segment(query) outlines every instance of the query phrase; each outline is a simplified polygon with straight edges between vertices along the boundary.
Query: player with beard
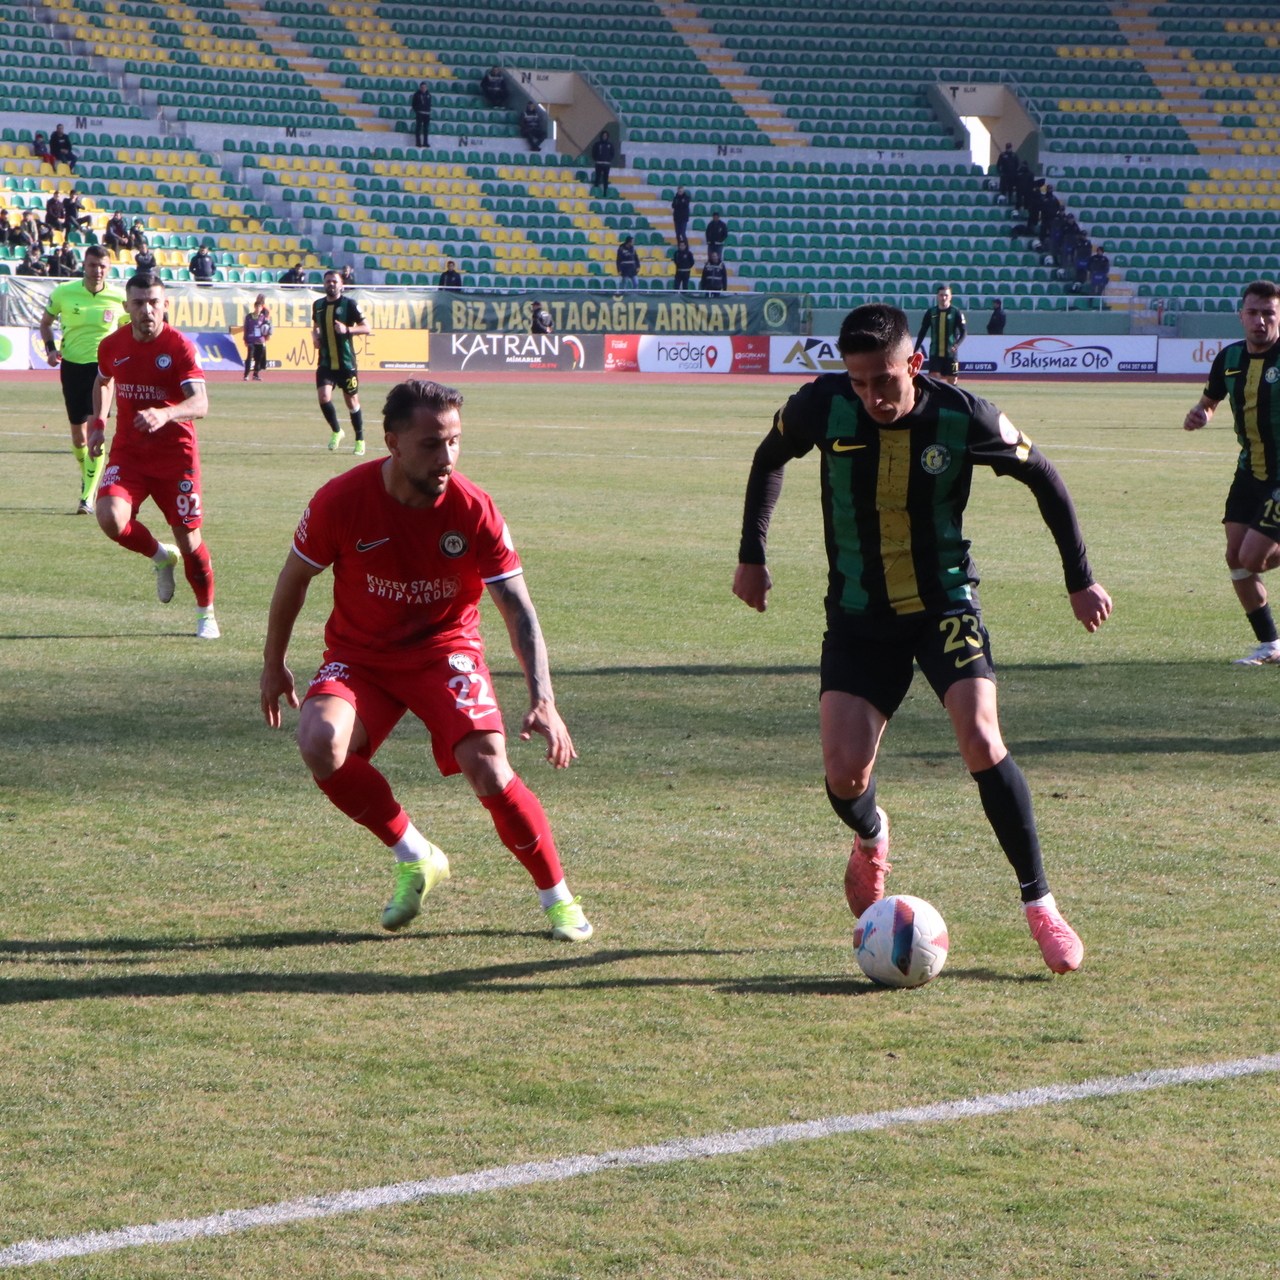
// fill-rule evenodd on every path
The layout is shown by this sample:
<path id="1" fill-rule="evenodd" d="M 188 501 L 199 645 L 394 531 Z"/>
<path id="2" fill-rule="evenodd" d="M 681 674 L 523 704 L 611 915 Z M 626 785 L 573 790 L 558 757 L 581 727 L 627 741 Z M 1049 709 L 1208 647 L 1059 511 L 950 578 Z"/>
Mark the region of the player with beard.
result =
<path id="1" fill-rule="evenodd" d="M 294 679 L 286 664 L 287 648 L 311 580 L 329 566 L 334 572 L 333 610 L 326 625 L 324 659 L 302 702 L 297 739 L 304 762 L 333 804 L 388 845 L 398 864 L 396 886 L 382 916 L 383 928 L 398 932 L 420 914 L 423 897 L 450 874 L 448 857 L 415 827 L 371 759 L 406 711 L 412 711 L 429 729 L 436 765 L 444 777 L 461 772 L 491 816 L 500 839 L 532 876 L 554 939 L 585 942 L 594 930 L 567 888 L 549 823 L 539 802 L 507 762 L 503 723 L 484 656 L 477 605 L 485 587 L 502 615 L 529 688 L 530 707 L 522 722 L 522 739 L 536 732 L 548 741 L 547 759 L 557 768 L 566 768 L 577 752 L 555 705 L 545 643 L 506 524 L 488 494 L 457 472 L 463 395 L 433 382 L 410 381 L 393 388 L 385 404 L 383 426 L 390 458 L 358 465 L 319 489 L 304 512 L 271 601 L 260 698 L 268 726 L 280 727 L 280 697 L 298 707 Z"/>
<path id="2" fill-rule="evenodd" d="M 1073 613 L 1089 632 L 1095 631 L 1112 611 L 1110 597 L 1094 582 L 1070 496 L 1053 466 L 996 407 L 937 379 L 920 376 L 923 354 L 913 350 L 906 316 L 895 308 L 871 304 L 846 316 L 837 342 L 847 373 L 821 375 L 789 399 L 753 458 L 733 594 L 763 612 L 772 583 L 765 565 L 765 539 L 787 462 L 819 448 L 822 465 L 822 500 L 829 565 L 827 624 L 821 659 L 820 721 L 828 797 L 837 814 L 855 833 L 845 879 L 846 898 L 856 917 L 883 896 L 889 847 L 889 819 L 877 803 L 873 769 L 883 731 L 912 684 L 917 661 L 951 718 L 961 755 L 976 783 L 984 811 L 1018 879 L 1027 922 L 1048 967 L 1059 974 L 1080 967 L 1084 946 L 1056 906 L 1044 870 L 1028 784 L 1001 739 L 990 645 L 975 589 L 978 579 L 961 526 L 975 464 L 1030 487 L 1059 549 Z"/>

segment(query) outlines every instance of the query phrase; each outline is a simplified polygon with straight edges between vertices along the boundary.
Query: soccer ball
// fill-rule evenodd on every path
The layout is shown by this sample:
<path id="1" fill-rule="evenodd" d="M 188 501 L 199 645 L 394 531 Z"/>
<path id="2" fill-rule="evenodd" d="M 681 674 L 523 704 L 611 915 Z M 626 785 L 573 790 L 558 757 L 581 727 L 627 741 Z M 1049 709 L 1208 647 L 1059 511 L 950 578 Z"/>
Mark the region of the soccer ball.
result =
<path id="1" fill-rule="evenodd" d="M 869 978 L 885 986 L 910 988 L 920 986 L 932 980 L 943 969 L 949 949 L 947 927 L 939 912 L 927 901 L 908 895 L 894 895 L 872 904 L 858 920 L 854 935 L 855 954 L 859 965 Z"/>

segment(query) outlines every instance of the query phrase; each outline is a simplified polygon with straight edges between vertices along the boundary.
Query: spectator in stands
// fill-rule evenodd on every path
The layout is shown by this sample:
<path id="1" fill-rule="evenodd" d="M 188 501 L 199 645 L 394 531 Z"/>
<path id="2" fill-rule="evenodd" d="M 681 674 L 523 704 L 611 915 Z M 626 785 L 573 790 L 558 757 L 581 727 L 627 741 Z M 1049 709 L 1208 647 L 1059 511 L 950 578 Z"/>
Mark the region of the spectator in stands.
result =
<path id="1" fill-rule="evenodd" d="M 52 237 L 54 233 L 66 231 L 66 221 L 64 200 L 56 190 L 46 200 L 44 224 Z"/>
<path id="2" fill-rule="evenodd" d="M 8 209 L 2 209 L 0 213 L 0 246 L 10 246 L 18 243 L 17 227 L 11 220 Z"/>
<path id="3" fill-rule="evenodd" d="M 701 289 L 706 292 L 717 294 L 727 291 L 728 283 L 728 270 L 722 259 L 719 249 L 709 249 L 707 262 L 701 274 Z"/>
<path id="4" fill-rule="evenodd" d="M 677 240 L 687 240 L 687 227 L 690 215 L 690 196 L 683 186 L 678 186 L 674 197 L 671 203 L 672 214 Z"/>
<path id="5" fill-rule="evenodd" d="M 1088 276 L 1089 286 L 1088 291 L 1091 296 L 1101 296 L 1108 284 L 1111 265 L 1110 260 L 1105 253 L 1105 246 L 1100 244 L 1095 247 L 1092 255 L 1086 265 Z"/>
<path id="6" fill-rule="evenodd" d="M 1074 272 L 1075 291 L 1088 293 L 1089 267 L 1093 253 L 1093 248 L 1089 237 L 1082 232 L 1076 242 L 1075 260 L 1073 264 Z"/>
<path id="7" fill-rule="evenodd" d="M 33 154 L 52 168 L 56 167 L 56 162 L 50 150 L 46 136 L 42 131 L 36 131 L 31 145 Z"/>
<path id="8" fill-rule="evenodd" d="M 707 223 L 704 235 L 709 253 L 713 250 L 722 251 L 723 247 L 729 236 L 729 230 L 726 223 L 721 219 L 721 210 L 715 209 L 711 220 Z"/>
<path id="9" fill-rule="evenodd" d="M 1039 215 L 1040 235 L 1042 240 L 1046 237 L 1053 220 L 1064 208 L 1061 201 L 1057 198 L 1051 185 L 1045 185 L 1039 204 Z"/>
<path id="10" fill-rule="evenodd" d="M 189 261 L 188 268 L 193 279 L 199 284 L 207 286 L 214 280 L 216 265 L 207 245 L 201 244 L 196 252 Z"/>
<path id="11" fill-rule="evenodd" d="M 1018 169 L 1020 161 L 1013 149 L 1013 145 L 1009 141 L 999 156 L 996 163 L 997 172 L 999 176 L 999 186 L 1000 196 L 1012 203 L 1016 190 Z"/>
<path id="12" fill-rule="evenodd" d="M 80 228 L 91 225 L 92 219 L 90 215 L 83 212 L 83 201 L 74 185 L 63 202 L 68 231 L 79 232 Z"/>
<path id="13" fill-rule="evenodd" d="M 543 116 L 534 102 L 529 100 L 519 120 L 519 130 L 521 135 L 527 142 L 531 152 L 538 152 L 546 138 L 546 129 Z"/>
<path id="14" fill-rule="evenodd" d="M 123 212 L 117 209 L 108 220 L 104 234 L 104 244 L 113 254 L 118 252 L 128 244 L 130 236 L 127 222 Z"/>
<path id="15" fill-rule="evenodd" d="M 267 367 L 266 344 L 272 333 L 271 313 L 264 294 L 259 294 L 244 318 L 243 333 L 246 351 L 243 380 L 249 380 L 251 365 L 253 381 L 261 381 L 261 372 Z"/>
<path id="16" fill-rule="evenodd" d="M 290 268 L 283 273 L 279 279 L 278 283 L 284 285 L 302 285 L 306 282 L 302 262 L 298 261 Z"/>
<path id="17" fill-rule="evenodd" d="M 410 100 L 415 122 L 415 143 L 420 148 L 430 147 L 432 97 L 427 81 L 423 80 Z"/>
<path id="18" fill-rule="evenodd" d="M 135 253 L 135 274 L 149 274 L 157 271 L 157 263 L 153 252 L 146 246 Z"/>
<path id="19" fill-rule="evenodd" d="M 19 264 L 16 270 L 16 275 L 35 276 L 47 276 L 47 267 L 38 244 L 29 247 L 25 256 Z"/>
<path id="20" fill-rule="evenodd" d="M 66 278 L 78 277 L 81 273 L 79 258 L 71 244 L 64 242 L 60 250 L 50 258 L 48 266 L 48 275 Z"/>
<path id="21" fill-rule="evenodd" d="M 994 299 L 993 309 L 986 326 L 986 333 L 995 336 L 1002 335 L 1005 331 L 1007 320 L 1007 316 L 1001 299 Z"/>
<path id="22" fill-rule="evenodd" d="M 622 290 L 638 288 L 638 277 L 641 266 L 632 235 L 626 235 L 616 252 L 616 264 Z"/>
<path id="23" fill-rule="evenodd" d="M 135 219 L 129 231 L 129 248 L 135 252 L 148 247 L 149 242 L 144 221 L 140 217 Z"/>
<path id="24" fill-rule="evenodd" d="M 550 334 L 554 332 L 554 320 L 551 313 L 542 300 L 534 300 L 532 304 L 530 322 L 530 333 L 535 334 Z"/>
<path id="25" fill-rule="evenodd" d="M 672 286 L 673 290 L 688 291 L 691 272 L 695 264 L 695 259 L 686 239 L 682 235 L 678 240 L 673 256 L 674 272 Z"/>
<path id="26" fill-rule="evenodd" d="M 481 80 L 480 87 L 482 95 L 491 107 L 496 109 L 506 107 L 509 97 L 509 87 L 500 65 L 492 65 Z"/>
<path id="27" fill-rule="evenodd" d="M 78 158 L 73 151 L 70 137 L 65 131 L 63 124 L 59 123 L 50 137 L 47 145 L 55 163 L 65 163 L 73 172 Z"/>
<path id="28" fill-rule="evenodd" d="M 463 280 L 453 260 L 448 260 L 445 269 L 438 278 L 437 285 L 441 288 L 456 292 L 460 290 L 463 284 Z"/>
<path id="29" fill-rule="evenodd" d="M 601 188 L 601 199 L 607 197 L 610 168 L 616 156 L 616 152 L 607 130 L 602 129 L 592 148 L 591 156 L 595 167 L 593 186 Z"/>
<path id="30" fill-rule="evenodd" d="M 354 285 L 358 282 L 355 270 L 351 264 L 347 264 L 341 269 L 340 274 L 344 287 Z"/>
<path id="31" fill-rule="evenodd" d="M 43 241 L 49 238 L 50 233 L 41 224 L 36 218 L 34 210 L 27 209 L 19 226 L 19 244 L 25 247 L 40 247 Z"/>

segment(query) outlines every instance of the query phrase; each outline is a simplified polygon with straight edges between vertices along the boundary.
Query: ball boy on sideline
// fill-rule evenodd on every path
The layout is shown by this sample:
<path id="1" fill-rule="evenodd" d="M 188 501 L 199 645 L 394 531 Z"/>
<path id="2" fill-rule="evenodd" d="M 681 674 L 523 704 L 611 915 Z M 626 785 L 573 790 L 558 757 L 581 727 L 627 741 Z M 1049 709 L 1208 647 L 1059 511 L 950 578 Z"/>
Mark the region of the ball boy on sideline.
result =
<path id="1" fill-rule="evenodd" d="M 884 895 L 890 824 L 877 802 L 873 768 L 881 736 L 911 685 L 916 661 L 950 715 L 962 758 L 977 784 L 984 811 L 1018 878 L 1027 921 L 1048 967 L 1059 974 L 1080 967 L 1083 945 L 1057 907 L 1044 872 L 1029 787 L 1001 739 L 990 644 L 975 589 L 978 579 L 961 526 L 975 464 L 1015 478 L 1032 490 L 1061 555 L 1072 611 L 1089 632 L 1095 631 L 1112 611 L 1110 597 L 1093 579 L 1071 499 L 1054 467 L 1011 422 L 990 403 L 920 374 L 922 355 L 913 349 L 906 314 L 895 308 L 870 304 L 846 315 L 837 343 L 848 373 L 821 375 L 790 398 L 756 453 L 750 472 L 734 595 L 763 613 L 772 581 L 765 566 L 765 540 L 787 462 L 817 447 L 822 455 L 822 500 L 829 565 L 827 624 L 821 659 L 820 723 L 828 795 L 837 815 L 856 833 L 845 879 L 846 898 L 856 917 Z"/>
<path id="2" fill-rule="evenodd" d="M 540 803 L 508 764 L 502 720 L 484 658 L 477 605 L 486 586 L 506 623 L 511 642 L 525 673 L 531 699 L 520 736 L 543 735 L 552 765 L 564 769 L 577 754 L 554 701 L 545 643 L 506 524 L 489 496 L 455 470 L 459 452 L 462 394 L 433 382 L 411 381 L 392 388 L 383 410 L 388 457 L 355 467 L 320 488 L 303 514 L 270 607 L 260 698 L 268 726 L 280 727 L 280 696 L 297 708 L 294 679 L 286 664 L 287 647 L 312 578 L 331 565 L 334 573 L 333 610 L 326 625 L 324 658 L 301 705 L 297 740 L 304 761 L 331 802 L 392 849 L 399 867 L 394 892 L 382 915 L 383 928 L 397 932 L 419 914 L 424 895 L 450 875 L 448 858 L 413 825 L 371 758 L 408 709 L 428 726 L 437 767 L 445 777 L 461 771 L 492 818 L 500 839 L 531 874 L 555 939 L 585 942 L 594 930 L 566 886 L 550 826 Z"/>
<path id="3" fill-rule="evenodd" d="M 1191 432 L 1206 426 L 1220 402 L 1229 400 L 1240 450 L 1236 472 L 1228 494 L 1224 518 L 1227 564 L 1234 589 L 1258 642 L 1256 649 L 1235 663 L 1245 665 L 1280 664 L 1280 640 L 1260 575 L 1280 564 L 1280 386 L 1280 287 L 1269 281 L 1256 281 L 1246 286 L 1240 312 L 1246 339 L 1223 347 L 1214 359 L 1203 394 L 1184 419 L 1184 429 Z"/>
<path id="4" fill-rule="evenodd" d="M 186 577 L 196 597 L 196 636 L 215 640 L 221 634 L 213 612 L 214 578 L 209 552 L 200 535 L 202 520 L 201 471 L 194 421 L 208 414 L 205 376 L 192 342 L 165 322 L 166 300 L 163 281 L 155 274 L 138 274 L 126 282 L 125 295 L 130 325 L 103 339 L 98 348 L 98 372 L 93 391 L 93 419 L 89 422 L 88 441 L 91 455 L 101 456 L 112 398 L 117 405 L 117 422 L 95 509 L 99 524 L 110 539 L 152 561 L 157 577 L 157 596 L 167 604 L 175 592 L 174 568 L 181 554 Z M 147 496 L 155 501 L 172 531 L 176 545 L 161 544 L 136 517 Z"/>

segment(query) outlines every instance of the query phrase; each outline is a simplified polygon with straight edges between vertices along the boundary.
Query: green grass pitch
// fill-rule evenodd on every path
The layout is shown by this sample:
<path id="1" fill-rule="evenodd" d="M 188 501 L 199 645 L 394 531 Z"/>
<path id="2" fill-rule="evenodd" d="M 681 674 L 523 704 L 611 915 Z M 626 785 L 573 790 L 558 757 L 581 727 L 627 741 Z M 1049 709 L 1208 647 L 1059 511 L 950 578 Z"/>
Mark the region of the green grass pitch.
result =
<path id="1" fill-rule="evenodd" d="M 376 922 L 391 881 L 387 851 L 329 806 L 307 777 L 289 735 L 263 727 L 256 692 L 267 602 L 299 512 L 314 489 L 353 460 L 323 451 L 327 434 L 306 385 L 213 385 L 211 417 L 200 427 L 222 642 L 196 642 L 189 588 L 159 606 L 150 569 L 74 514 L 75 474 L 55 385 L 7 384 L 0 404 L 0 866 L 0 1245 L 580 1152 L 1276 1051 L 1277 671 L 1229 665 L 1254 645 L 1223 567 L 1220 516 L 1235 449 L 1223 423 L 1192 437 L 1178 429 L 1194 387 L 1055 383 L 981 387 L 1059 464 L 1076 499 L 1097 575 L 1117 601 L 1113 619 L 1092 638 L 1070 619 L 1055 548 L 1026 489 L 978 469 L 968 516 L 1001 680 L 1003 730 L 1034 792 L 1051 884 L 1089 950 L 1081 973 L 1052 979 L 1026 931 L 1015 888 L 932 694 L 921 680 L 887 733 L 878 778 L 895 836 L 890 889 L 929 898 L 947 917 L 953 948 L 942 978 L 917 992 L 873 991 L 854 965 L 841 882 L 848 844 L 823 795 L 815 706 L 823 565 L 815 460 L 792 464 L 772 532 L 773 606 L 760 618 L 729 595 L 750 453 L 793 383 L 723 379 L 654 386 L 466 383 L 462 471 L 492 492 L 510 522 L 549 641 L 559 700 L 582 759 L 553 775 L 535 744 L 512 743 L 513 762 L 543 799 L 597 937 L 578 950 L 549 942 L 530 885 L 461 781 L 436 777 L 421 725 L 405 722 L 378 758 L 420 828 L 452 855 L 455 875 L 405 937 L 380 937 Z M 1276 1078 L 1259 1078 L 822 1142 L 30 1268 L 57 1277 L 882 1277 L 1215 1277 L 1270 1274 L 1278 1265 Z M 491 606 L 484 623 L 508 725 L 524 710 L 524 686 Z M 320 577 L 294 640 L 291 666 L 301 682 L 316 668 L 329 587 Z"/>

